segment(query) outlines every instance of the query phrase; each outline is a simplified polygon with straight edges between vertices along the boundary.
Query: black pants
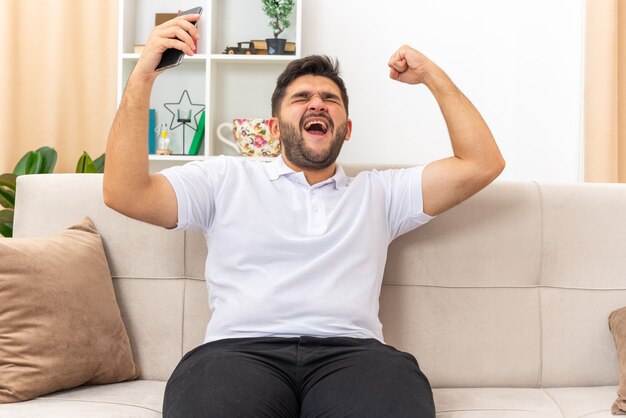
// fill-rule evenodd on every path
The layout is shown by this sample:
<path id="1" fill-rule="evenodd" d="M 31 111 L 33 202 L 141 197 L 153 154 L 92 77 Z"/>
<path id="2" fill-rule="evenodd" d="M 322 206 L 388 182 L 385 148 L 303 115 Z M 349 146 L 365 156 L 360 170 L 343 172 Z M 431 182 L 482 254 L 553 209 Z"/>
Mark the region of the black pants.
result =
<path id="1" fill-rule="evenodd" d="M 243 338 L 219 340 L 199 346 L 185 355 L 173 373 L 166 386 L 163 411 L 164 418 L 235 417 L 257 418 L 262 417 L 322 417 L 326 418 L 353 417 L 365 418 L 370 417 L 392 418 L 401 417 L 435 417 L 432 389 L 413 356 L 373 339 L 300 337 L 302 338 Z"/>

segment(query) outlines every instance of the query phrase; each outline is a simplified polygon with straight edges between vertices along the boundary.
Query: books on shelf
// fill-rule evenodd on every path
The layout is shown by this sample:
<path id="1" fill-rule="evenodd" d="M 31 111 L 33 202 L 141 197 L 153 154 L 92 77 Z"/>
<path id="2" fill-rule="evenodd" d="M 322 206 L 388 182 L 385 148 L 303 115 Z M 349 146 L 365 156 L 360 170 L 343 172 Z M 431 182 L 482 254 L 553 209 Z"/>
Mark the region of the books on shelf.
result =
<path id="1" fill-rule="evenodd" d="M 264 40 L 252 40 L 251 42 L 254 48 L 255 54 L 264 55 L 268 54 L 266 41 Z"/>
<path id="2" fill-rule="evenodd" d="M 156 26 L 176 17 L 177 17 L 177 13 L 156 13 L 155 16 L 155 26 Z M 145 48 L 145 44 L 135 44 L 133 47 L 133 53 L 137 54 L 141 54 Z"/>
<path id="3" fill-rule="evenodd" d="M 254 49 L 254 53 L 258 55 L 268 55 L 268 51 L 267 44 L 266 40 L 252 40 L 250 41 Z M 286 42 L 285 47 L 285 55 L 295 55 L 296 50 L 296 46 L 295 42 Z"/>
<path id="4" fill-rule="evenodd" d="M 176 13 L 155 13 L 155 26 L 157 26 L 168 21 L 177 17 L 179 15 Z"/>
<path id="5" fill-rule="evenodd" d="M 150 107 L 149 112 L 148 135 L 149 154 L 156 154 L 156 110 Z"/>

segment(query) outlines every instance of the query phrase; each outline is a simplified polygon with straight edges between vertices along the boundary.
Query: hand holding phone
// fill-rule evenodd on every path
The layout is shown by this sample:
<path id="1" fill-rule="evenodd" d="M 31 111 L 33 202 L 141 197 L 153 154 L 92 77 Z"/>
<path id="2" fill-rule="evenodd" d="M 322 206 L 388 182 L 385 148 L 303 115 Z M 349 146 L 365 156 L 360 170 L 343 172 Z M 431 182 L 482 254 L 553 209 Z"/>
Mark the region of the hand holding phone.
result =
<path id="1" fill-rule="evenodd" d="M 173 67 L 177 66 L 181 64 L 184 56 L 184 52 L 178 49 L 174 48 L 169 48 L 163 52 L 161 59 L 155 70 L 160 71 Z M 202 14 L 203 8 L 201 7 L 197 7 L 184 11 L 178 13 L 178 16 L 189 14 Z M 192 23 L 197 26 L 197 21 Z"/>

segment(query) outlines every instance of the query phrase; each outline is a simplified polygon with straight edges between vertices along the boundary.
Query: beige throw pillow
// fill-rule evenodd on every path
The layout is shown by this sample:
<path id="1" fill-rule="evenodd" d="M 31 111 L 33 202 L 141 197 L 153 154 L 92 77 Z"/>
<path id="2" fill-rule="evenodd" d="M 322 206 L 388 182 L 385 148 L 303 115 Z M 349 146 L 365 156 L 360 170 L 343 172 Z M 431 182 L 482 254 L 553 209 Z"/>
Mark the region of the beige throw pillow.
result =
<path id="1" fill-rule="evenodd" d="M 615 341 L 617 352 L 619 368 L 619 380 L 618 397 L 612 407 L 612 413 L 615 415 L 626 415 L 626 306 L 611 313 L 609 317 L 609 327 L 613 335 Z"/>
<path id="2" fill-rule="evenodd" d="M 55 236 L 40 238 L 18 238 L 0 239 L 0 403 L 28 400 L 41 395 L 86 384 L 103 384 L 123 381 L 138 378 L 139 370 L 134 361 L 129 340 L 117 303 L 101 238 L 90 219 L 87 219 Z"/>

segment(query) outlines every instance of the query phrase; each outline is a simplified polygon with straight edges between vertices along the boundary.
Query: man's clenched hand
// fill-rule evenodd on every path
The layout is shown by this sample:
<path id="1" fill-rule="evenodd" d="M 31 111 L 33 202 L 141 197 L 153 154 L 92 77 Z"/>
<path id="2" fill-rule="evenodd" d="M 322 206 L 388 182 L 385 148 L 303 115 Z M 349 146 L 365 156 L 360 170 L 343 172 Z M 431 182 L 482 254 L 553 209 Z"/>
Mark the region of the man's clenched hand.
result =
<path id="1" fill-rule="evenodd" d="M 424 55 L 411 47 L 407 45 L 403 45 L 393 54 L 388 63 L 390 70 L 389 74 L 391 79 L 410 84 L 416 84 L 427 83 L 432 71 L 438 67 Z"/>

